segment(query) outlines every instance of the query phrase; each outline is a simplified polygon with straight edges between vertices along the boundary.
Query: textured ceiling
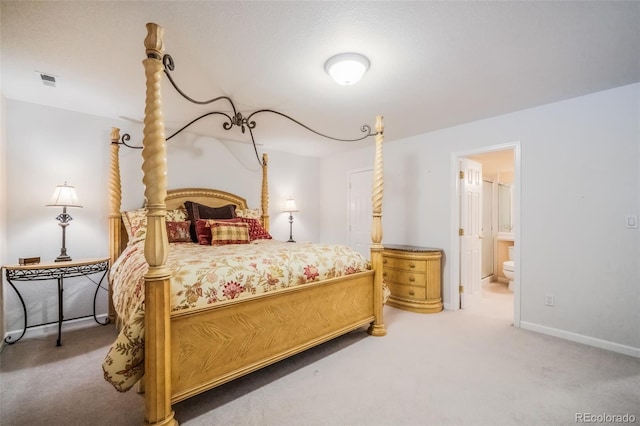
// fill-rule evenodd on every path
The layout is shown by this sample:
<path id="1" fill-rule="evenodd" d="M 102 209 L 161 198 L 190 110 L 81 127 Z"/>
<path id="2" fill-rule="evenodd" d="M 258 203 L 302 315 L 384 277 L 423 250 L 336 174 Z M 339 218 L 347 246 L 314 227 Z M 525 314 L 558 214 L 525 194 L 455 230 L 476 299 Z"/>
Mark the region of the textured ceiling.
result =
<path id="1" fill-rule="evenodd" d="M 374 124 L 375 115 L 384 114 L 388 141 L 640 81 L 640 2 L 554 1 L 538 2 L 455 2 L 363 1 L 355 2 L 271 1 L 253 2 L 199 1 L 59 2 L 1 1 L 2 91 L 5 97 L 103 116 L 142 120 L 144 107 L 143 42 L 146 22 L 155 22 L 165 27 L 165 49 L 176 61 L 175 77 L 186 92 L 199 99 L 230 95 L 243 113 L 270 107 L 291 115 L 319 131 L 343 138 L 358 137 L 361 123 Z M 343 149 L 346 145 L 313 138 L 280 118 L 261 113 L 255 135 L 264 148 L 306 155 L 323 155 Z M 359 84 L 345 87 L 335 84 L 324 71 L 323 64 L 333 54 L 352 50 L 368 56 L 372 67 Z M 163 102 L 168 127 L 177 128 L 208 108 L 192 108 L 167 89 Z M 220 119 L 212 119 L 195 131 L 231 140 L 247 140 L 240 132 L 223 132 Z M 36 71 L 55 74 L 58 81 L 57 88 L 43 86 Z"/>

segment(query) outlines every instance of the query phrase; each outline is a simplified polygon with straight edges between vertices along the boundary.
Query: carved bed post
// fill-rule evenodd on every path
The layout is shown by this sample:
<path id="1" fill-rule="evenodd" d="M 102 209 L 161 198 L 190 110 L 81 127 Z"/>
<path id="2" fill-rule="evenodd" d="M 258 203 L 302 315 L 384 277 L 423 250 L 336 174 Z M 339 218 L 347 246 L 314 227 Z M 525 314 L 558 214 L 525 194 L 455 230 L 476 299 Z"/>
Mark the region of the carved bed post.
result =
<path id="1" fill-rule="evenodd" d="M 265 230 L 269 231 L 269 213 L 268 209 L 269 203 L 268 180 L 268 156 L 265 152 L 263 155 L 262 168 L 262 174 L 263 172 L 262 181 L 261 203 L 262 217 L 262 223 Z"/>
<path id="2" fill-rule="evenodd" d="M 122 247 L 123 243 L 121 229 L 121 180 L 119 164 L 119 151 L 120 129 L 113 127 L 111 133 L 111 149 L 109 187 L 109 249 L 110 265 L 111 267 L 122 251 Z M 112 288 L 109 283 L 108 317 L 111 323 L 115 323 L 115 309 L 113 305 Z"/>
<path id="3" fill-rule="evenodd" d="M 375 154 L 373 178 L 372 203 L 373 218 L 371 239 L 372 237 L 372 244 L 370 249 L 372 266 L 375 272 L 374 279 L 374 310 L 375 320 L 370 326 L 368 331 L 371 335 L 378 336 L 382 336 L 386 335 L 386 330 L 383 319 L 383 262 L 382 255 L 383 247 L 381 243 L 383 234 L 382 225 L 382 211 L 383 191 L 384 187 L 383 180 L 383 161 L 382 150 L 384 138 L 383 116 L 376 116 L 375 134 Z"/>
<path id="4" fill-rule="evenodd" d="M 171 384 L 170 285 L 171 271 L 166 265 L 168 254 L 168 241 L 165 223 L 166 207 L 165 203 L 167 182 L 166 148 L 165 133 L 162 110 L 161 87 L 164 49 L 163 42 L 163 27 L 149 22 L 146 26 L 148 32 L 144 41 L 147 57 L 143 62 L 146 78 L 146 93 L 143 146 L 143 176 L 147 211 L 147 227 L 144 252 L 149 269 L 145 277 L 145 402 L 145 423 L 156 425 L 177 425 L 171 406 Z"/>

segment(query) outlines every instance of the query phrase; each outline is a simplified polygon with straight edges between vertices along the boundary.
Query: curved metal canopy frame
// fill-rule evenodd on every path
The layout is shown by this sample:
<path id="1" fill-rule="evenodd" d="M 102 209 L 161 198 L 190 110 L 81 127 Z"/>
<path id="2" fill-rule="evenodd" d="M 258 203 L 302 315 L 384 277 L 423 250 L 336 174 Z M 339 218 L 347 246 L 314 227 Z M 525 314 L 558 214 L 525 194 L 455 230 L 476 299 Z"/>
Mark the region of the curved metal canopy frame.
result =
<path id="1" fill-rule="evenodd" d="M 184 131 L 197 122 L 209 116 L 218 115 L 225 117 L 225 120 L 222 125 L 224 130 L 231 130 L 235 126 L 240 127 L 243 134 L 248 130 L 257 160 L 260 166 L 262 166 L 253 131 L 257 125 L 256 121 L 251 119 L 255 116 L 262 113 L 269 113 L 274 114 L 289 120 L 294 123 L 319 136 L 332 140 L 343 142 L 355 142 L 363 140 L 371 136 L 376 136 L 371 131 L 371 127 L 365 124 L 360 127 L 360 131 L 365 134 L 357 138 L 341 138 L 335 137 L 319 132 L 312 128 L 288 115 L 278 111 L 270 109 L 261 109 L 253 112 L 245 117 L 242 113 L 237 110 L 233 101 L 229 96 L 221 96 L 203 101 L 194 99 L 185 93 L 178 85 L 171 75 L 171 73 L 175 68 L 175 63 L 171 55 L 165 54 L 162 60 L 164 67 L 164 72 L 174 89 L 184 98 L 193 104 L 202 105 L 206 105 L 221 101 L 227 101 L 233 111 L 232 115 L 222 111 L 211 111 L 203 114 L 195 118 L 167 137 L 167 141 Z M 142 149 L 142 146 L 135 146 L 128 143 L 130 139 L 130 135 L 125 133 L 118 143 L 134 149 Z"/>
<path id="2" fill-rule="evenodd" d="M 118 144 L 123 145 L 129 148 L 136 149 L 141 149 L 144 147 L 140 146 L 130 145 L 128 142 L 131 138 L 129 134 L 128 133 L 124 133 L 126 134 L 123 134 L 119 142 L 117 142 Z"/>
<path id="3" fill-rule="evenodd" d="M 232 99 L 227 96 L 221 96 L 208 100 L 201 101 L 193 98 L 188 95 L 180 88 L 171 75 L 171 73 L 175 68 L 175 63 L 173 59 L 169 54 L 165 54 L 162 61 L 164 66 L 164 73 L 168 78 L 170 83 L 181 96 L 190 102 L 199 105 L 207 105 L 223 100 L 228 102 L 233 112 L 232 115 L 221 111 L 214 111 L 208 112 L 197 117 L 176 131 L 166 138 L 167 141 L 188 128 L 195 123 L 206 117 L 217 115 L 223 116 L 226 120 L 222 124 L 223 130 L 230 130 L 235 126 L 240 128 L 243 134 L 248 130 L 258 163 L 262 165 L 258 152 L 253 131 L 256 128 L 257 124 L 253 117 L 262 113 L 270 113 L 275 114 L 289 120 L 294 123 L 319 136 L 336 141 L 347 142 L 354 142 L 363 140 L 368 137 L 376 135 L 371 132 L 371 127 L 366 124 L 361 126 L 360 131 L 365 134 L 360 137 L 347 139 L 330 136 L 315 130 L 301 122 L 284 113 L 270 109 L 261 109 L 253 112 L 245 117 L 242 113 L 238 111 Z"/>

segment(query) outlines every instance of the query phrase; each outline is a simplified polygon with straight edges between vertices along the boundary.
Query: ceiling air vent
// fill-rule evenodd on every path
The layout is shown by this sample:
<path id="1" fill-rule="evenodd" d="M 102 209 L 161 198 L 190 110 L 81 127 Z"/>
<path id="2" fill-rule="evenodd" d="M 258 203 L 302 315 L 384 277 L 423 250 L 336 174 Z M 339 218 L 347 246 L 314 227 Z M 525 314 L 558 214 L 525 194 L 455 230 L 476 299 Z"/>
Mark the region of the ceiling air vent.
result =
<path id="1" fill-rule="evenodd" d="M 45 86 L 56 87 L 56 77 L 53 75 L 42 73 L 40 73 L 40 75 L 42 82 Z"/>

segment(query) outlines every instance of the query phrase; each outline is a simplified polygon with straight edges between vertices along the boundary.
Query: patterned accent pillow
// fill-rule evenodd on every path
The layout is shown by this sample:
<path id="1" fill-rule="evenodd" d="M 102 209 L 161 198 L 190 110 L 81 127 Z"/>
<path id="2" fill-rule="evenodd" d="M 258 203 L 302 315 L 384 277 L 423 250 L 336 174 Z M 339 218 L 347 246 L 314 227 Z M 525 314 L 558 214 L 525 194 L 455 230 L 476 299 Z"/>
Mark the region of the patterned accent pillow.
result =
<path id="1" fill-rule="evenodd" d="M 241 218 L 234 218 L 232 219 L 218 219 L 214 220 L 210 219 L 198 219 L 195 226 L 197 237 L 197 242 L 201 245 L 211 245 L 211 240 L 212 236 L 209 222 L 241 222 Z"/>
<path id="2" fill-rule="evenodd" d="M 262 215 L 260 209 L 236 209 L 236 216 L 242 218 L 261 219 Z"/>
<path id="3" fill-rule="evenodd" d="M 129 243 L 133 243 L 145 237 L 147 221 L 146 215 L 148 211 L 144 208 L 135 210 L 122 212 L 122 219 L 129 238 Z"/>
<path id="4" fill-rule="evenodd" d="M 240 244 L 249 244 L 249 228 L 246 223 L 238 222 L 224 222 L 212 221 L 212 224 L 210 221 L 210 227 L 212 236 L 211 241 L 211 245 Z"/>
<path id="5" fill-rule="evenodd" d="M 190 221 L 167 221 L 166 224 L 168 239 L 169 242 L 192 242 L 190 234 Z"/>
<path id="6" fill-rule="evenodd" d="M 122 219 L 129 238 L 129 244 L 132 244 L 140 240 L 145 238 L 147 222 L 147 209 L 145 208 L 129 211 L 125 211 L 121 213 Z M 179 209 L 167 210 L 166 221 L 170 221 L 177 222 L 186 221 L 187 217 L 185 208 L 177 208 Z"/>
<path id="7" fill-rule="evenodd" d="M 247 218 L 241 218 L 242 222 L 246 223 L 249 228 L 249 236 L 251 241 L 262 239 L 272 239 L 272 236 L 268 232 L 257 219 Z"/>
<path id="8" fill-rule="evenodd" d="M 192 225 L 190 229 L 192 241 L 198 242 L 198 238 L 196 230 L 197 219 L 230 219 L 236 217 L 235 211 L 236 207 L 234 204 L 230 204 L 220 207 L 211 207 L 191 201 L 186 201 L 184 204 L 187 214 L 187 219 L 190 220 Z"/>
<path id="9" fill-rule="evenodd" d="M 166 221 L 177 222 L 183 222 L 187 221 L 188 217 L 187 216 L 187 212 L 184 206 L 171 210 L 167 210 L 166 217 Z"/>

